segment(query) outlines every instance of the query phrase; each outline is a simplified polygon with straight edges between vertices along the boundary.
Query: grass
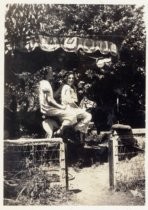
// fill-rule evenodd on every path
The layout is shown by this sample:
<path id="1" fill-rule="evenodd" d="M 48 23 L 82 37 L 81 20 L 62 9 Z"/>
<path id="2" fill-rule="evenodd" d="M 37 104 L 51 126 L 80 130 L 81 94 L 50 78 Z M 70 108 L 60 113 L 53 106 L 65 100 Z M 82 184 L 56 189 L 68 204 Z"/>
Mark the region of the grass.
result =
<path id="1" fill-rule="evenodd" d="M 145 175 L 144 158 L 144 154 L 138 154 L 138 155 L 130 159 L 123 160 L 118 162 L 117 173 L 117 177 L 116 175 L 117 181 L 116 190 L 125 191 L 132 191 L 134 195 L 134 191 L 136 196 L 140 195 L 143 200 L 145 197 Z"/>
<path id="2" fill-rule="evenodd" d="M 58 205 L 60 204 L 69 202 L 72 196 L 72 192 L 68 191 L 64 188 L 59 185 L 61 184 L 57 184 L 59 180 L 59 179 L 58 175 L 54 174 L 49 176 L 49 174 L 45 173 L 45 171 L 40 168 L 31 168 L 22 175 L 17 181 L 18 184 L 14 187 L 14 184 L 13 186 L 13 190 L 10 197 L 6 195 L 5 194 L 4 205 Z M 56 184 L 52 185 L 50 184 L 53 183 L 53 179 L 54 180 Z M 12 182 L 15 182 L 14 178 Z M 9 189 L 5 189 L 5 193 L 7 190 Z"/>

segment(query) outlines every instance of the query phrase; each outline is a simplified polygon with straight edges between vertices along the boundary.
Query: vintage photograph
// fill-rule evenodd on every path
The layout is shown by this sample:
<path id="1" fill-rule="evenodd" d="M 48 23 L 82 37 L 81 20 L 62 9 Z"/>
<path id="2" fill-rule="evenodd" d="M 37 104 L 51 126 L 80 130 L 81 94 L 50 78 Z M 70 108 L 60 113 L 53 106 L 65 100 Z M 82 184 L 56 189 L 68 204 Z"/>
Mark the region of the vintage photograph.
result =
<path id="1" fill-rule="evenodd" d="M 5 5 L 4 64 L 4 144 L 3 152 L 4 163 L 3 174 L 3 206 L 66 206 L 70 205 L 75 206 L 81 205 L 86 206 L 145 206 L 145 140 L 146 130 L 145 126 L 146 72 L 146 36 L 145 5 L 139 5 L 133 4 L 41 4 L 9 3 Z"/>

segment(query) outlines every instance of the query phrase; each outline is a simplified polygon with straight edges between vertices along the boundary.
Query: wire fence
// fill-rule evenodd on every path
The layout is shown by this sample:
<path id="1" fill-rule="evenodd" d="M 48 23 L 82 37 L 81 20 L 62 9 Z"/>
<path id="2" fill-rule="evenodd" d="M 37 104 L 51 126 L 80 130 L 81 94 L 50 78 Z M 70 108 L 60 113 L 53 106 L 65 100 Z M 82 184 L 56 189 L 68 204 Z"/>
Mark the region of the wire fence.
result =
<path id="1" fill-rule="evenodd" d="M 65 154 L 66 146 L 63 142 L 60 138 L 57 139 L 36 139 L 30 140 L 31 139 L 8 140 L 4 141 L 4 203 L 8 203 L 7 201 L 12 199 L 14 201 L 23 204 L 29 199 L 30 204 L 34 204 L 35 201 L 40 200 L 45 200 L 45 197 L 50 196 L 52 194 L 51 190 L 53 186 L 60 186 L 63 188 L 68 189 L 68 175 Z"/>
<path id="2" fill-rule="evenodd" d="M 113 131 L 109 142 L 109 169 L 110 187 L 114 189 L 123 190 L 133 190 L 140 189 L 140 190 L 144 195 L 145 183 L 145 148 L 144 144 L 145 140 L 145 132 L 144 130 L 136 129 L 132 131 L 133 130 L 129 128 L 131 127 L 121 126 L 113 127 Z"/>

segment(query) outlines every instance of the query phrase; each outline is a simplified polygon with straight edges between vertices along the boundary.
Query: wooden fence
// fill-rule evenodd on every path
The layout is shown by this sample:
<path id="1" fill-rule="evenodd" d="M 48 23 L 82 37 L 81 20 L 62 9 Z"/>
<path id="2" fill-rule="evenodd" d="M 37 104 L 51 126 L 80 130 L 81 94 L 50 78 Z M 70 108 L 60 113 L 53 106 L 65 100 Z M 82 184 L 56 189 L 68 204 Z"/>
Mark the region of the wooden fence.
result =
<path id="1" fill-rule="evenodd" d="M 129 127 L 125 127 L 122 131 L 121 133 L 117 128 L 113 129 L 110 135 L 109 146 L 109 177 L 110 189 L 114 189 L 118 188 L 119 184 L 124 183 L 124 184 L 128 182 L 128 187 L 130 184 L 129 183 L 137 182 L 137 184 L 139 180 L 144 181 L 145 181 L 144 153 L 145 149 L 144 150 L 145 136 L 145 129 L 130 129 Z"/>
<path id="2" fill-rule="evenodd" d="M 60 138 L 53 138 L 49 139 L 27 139 L 5 140 L 4 143 L 4 182 L 7 183 L 10 181 L 10 184 L 15 182 L 15 178 L 16 180 L 16 185 L 21 182 L 21 178 L 23 183 L 24 179 L 24 174 L 29 177 L 30 180 L 32 176 L 27 174 L 32 173 L 32 168 L 37 173 L 43 171 L 43 175 L 48 174 L 46 175 L 50 177 L 50 182 L 54 185 L 54 179 L 52 183 L 52 174 L 54 178 L 58 176 L 58 181 L 56 182 L 55 180 L 55 183 L 68 190 L 68 170 L 66 157 L 67 151 L 67 144 L 63 142 L 64 141 Z M 20 175 L 22 172 L 23 176 L 22 177 Z"/>

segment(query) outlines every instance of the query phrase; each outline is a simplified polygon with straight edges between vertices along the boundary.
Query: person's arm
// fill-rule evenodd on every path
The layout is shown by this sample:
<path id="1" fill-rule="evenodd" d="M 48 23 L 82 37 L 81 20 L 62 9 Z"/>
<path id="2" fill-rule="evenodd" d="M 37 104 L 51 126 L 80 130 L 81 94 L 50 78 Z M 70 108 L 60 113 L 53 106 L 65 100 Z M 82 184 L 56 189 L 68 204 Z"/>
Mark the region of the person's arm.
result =
<path id="1" fill-rule="evenodd" d="M 48 103 L 51 105 L 52 105 L 57 108 L 62 109 L 63 109 L 67 108 L 63 105 L 58 104 L 55 100 L 54 97 L 53 99 L 49 93 L 47 95 L 46 93 L 46 98 Z"/>
<path id="2" fill-rule="evenodd" d="M 53 97 L 53 92 L 51 84 L 48 82 L 48 91 L 44 92 L 46 99 L 46 100 L 49 105 L 52 105 L 57 108 L 61 109 L 65 109 L 65 106 L 58 104 Z"/>

